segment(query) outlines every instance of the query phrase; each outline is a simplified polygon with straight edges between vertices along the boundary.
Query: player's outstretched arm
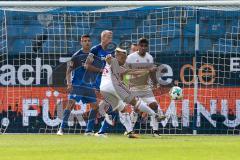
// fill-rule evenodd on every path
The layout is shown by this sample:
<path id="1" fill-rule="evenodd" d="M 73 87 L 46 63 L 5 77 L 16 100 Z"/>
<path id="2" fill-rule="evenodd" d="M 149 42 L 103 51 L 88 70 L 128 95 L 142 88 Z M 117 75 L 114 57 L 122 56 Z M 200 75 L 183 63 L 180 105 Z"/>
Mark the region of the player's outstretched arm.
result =
<path id="1" fill-rule="evenodd" d="M 67 88 L 68 92 L 72 90 L 71 74 L 71 73 L 73 69 L 74 62 L 72 61 L 68 62 L 67 65 L 66 78 L 67 84 Z"/>

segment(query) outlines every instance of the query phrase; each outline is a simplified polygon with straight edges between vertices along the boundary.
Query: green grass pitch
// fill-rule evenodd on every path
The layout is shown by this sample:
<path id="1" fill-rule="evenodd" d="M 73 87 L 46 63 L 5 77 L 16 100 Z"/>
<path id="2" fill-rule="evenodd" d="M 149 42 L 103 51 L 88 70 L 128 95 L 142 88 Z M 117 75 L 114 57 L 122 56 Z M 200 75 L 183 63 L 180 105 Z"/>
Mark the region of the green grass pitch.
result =
<path id="1" fill-rule="evenodd" d="M 107 138 L 91 137 L 86 137 L 82 135 L 66 135 L 62 136 L 50 135 L 0 135 L 0 160 L 111 160 L 185 160 L 240 160 L 240 136 L 170 136 L 164 135 L 158 139 L 147 135 L 142 136 L 138 139 L 129 139 L 122 135 L 111 135 Z"/>

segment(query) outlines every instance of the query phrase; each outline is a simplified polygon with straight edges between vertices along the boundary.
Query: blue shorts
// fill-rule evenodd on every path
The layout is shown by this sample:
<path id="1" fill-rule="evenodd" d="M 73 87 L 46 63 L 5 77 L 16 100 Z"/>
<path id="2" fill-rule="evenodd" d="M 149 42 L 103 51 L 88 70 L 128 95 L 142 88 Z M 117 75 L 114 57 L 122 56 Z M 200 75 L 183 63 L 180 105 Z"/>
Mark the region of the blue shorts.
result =
<path id="1" fill-rule="evenodd" d="M 94 88 L 91 87 L 86 85 L 87 86 L 79 85 L 73 85 L 73 88 L 69 95 L 68 94 L 68 99 L 70 100 L 74 100 L 77 102 L 83 101 L 81 102 L 85 104 L 90 103 L 96 103 L 97 101 L 97 100 Z"/>

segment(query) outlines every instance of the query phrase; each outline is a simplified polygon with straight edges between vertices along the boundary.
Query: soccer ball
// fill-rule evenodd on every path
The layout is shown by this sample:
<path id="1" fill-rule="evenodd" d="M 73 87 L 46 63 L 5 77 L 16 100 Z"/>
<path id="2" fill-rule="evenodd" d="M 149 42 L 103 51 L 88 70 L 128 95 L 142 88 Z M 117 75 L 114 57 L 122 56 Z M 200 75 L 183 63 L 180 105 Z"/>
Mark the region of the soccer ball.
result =
<path id="1" fill-rule="evenodd" d="M 172 87 L 169 93 L 170 96 L 172 100 L 181 100 L 183 97 L 183 92 L 181 88 L 177 86 L 173 86 L 175 87 Z"/>

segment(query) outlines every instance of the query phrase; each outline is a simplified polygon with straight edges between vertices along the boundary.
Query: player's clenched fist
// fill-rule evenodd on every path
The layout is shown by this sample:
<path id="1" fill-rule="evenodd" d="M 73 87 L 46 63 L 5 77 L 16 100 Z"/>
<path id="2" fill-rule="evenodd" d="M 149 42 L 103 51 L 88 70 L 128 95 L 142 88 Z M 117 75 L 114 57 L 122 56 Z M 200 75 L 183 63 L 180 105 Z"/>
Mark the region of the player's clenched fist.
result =
<path id="1" fill-rule="evenodd" d="M 105 60 L 109 65 L 111 63 L 112 55 L 110 54 L 108 54 L 105 59 Z"/>

